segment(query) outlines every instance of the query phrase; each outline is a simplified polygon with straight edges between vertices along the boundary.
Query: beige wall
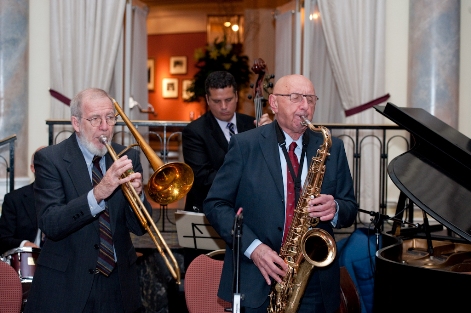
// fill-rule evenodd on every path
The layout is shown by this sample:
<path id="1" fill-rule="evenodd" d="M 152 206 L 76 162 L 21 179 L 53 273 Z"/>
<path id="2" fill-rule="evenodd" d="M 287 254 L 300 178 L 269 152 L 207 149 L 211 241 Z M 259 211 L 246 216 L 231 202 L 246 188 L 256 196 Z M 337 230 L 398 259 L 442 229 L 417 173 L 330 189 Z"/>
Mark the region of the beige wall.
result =
<path id="1" fill-rule="evenodd" d="M 459 125 L 458 130 L 471 139 L 471 124 L 470 120 L 471 116 L 471 90 L 470 86 L 471 82 L 471 0 L 461 0 L 461 15 L 460 58 L 460 85 L 459 87 L 460 91 L 459 100 L 460 104 L 459 109 Z"/>
<path id="2" fill-rule="evenodd" d="M 48 134 L 45 122 L 49 115 L 50 105 L 49 84 L 50 80 L 49 67 L 49 0 L 30 0 L 30 43 L 29 64 L 30 68 L 29 87 L 29 141 L 28 154 L 31 155 L 38 146 L 47 144 Z M 391 95 L 390 101 L 400 106 L 405 106 L 407 101 L 407 82 L 408 20 L 409 0 L 386 0 L 386 89 Z M 471 26 L 471 0 L 462 0 L 461 31 L 460 89 L 460 121 L 458 130 L 471 138 L 471 124 L 469 120 L 471 113 L 471 90 L 469 86 L 471 82 Z M 205 19 L 196 9 L 193 16 L 186 19 L 194 30 L 204 27 Z M 154 33 L 161 29 L 169 32 L 181 29 L 163 28 L 158 21 L 149 21 L 149 33 Z M 184 21 L 174 22 L 170 24 L 182 27 Z"/>

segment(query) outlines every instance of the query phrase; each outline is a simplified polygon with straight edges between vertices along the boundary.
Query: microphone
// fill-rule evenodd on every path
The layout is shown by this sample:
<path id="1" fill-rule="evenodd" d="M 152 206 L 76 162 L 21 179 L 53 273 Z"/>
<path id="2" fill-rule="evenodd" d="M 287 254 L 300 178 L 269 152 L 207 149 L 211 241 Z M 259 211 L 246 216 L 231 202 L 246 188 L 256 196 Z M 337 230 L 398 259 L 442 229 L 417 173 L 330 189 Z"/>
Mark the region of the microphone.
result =
<path id="1" fill-rule="evenodd" d="M 242 215 L 243 208 L 239 208 L 239 209 L 236 215 L 236 227 L 241 227 L 242 225 L 243 217 L 243 213 Z"/>

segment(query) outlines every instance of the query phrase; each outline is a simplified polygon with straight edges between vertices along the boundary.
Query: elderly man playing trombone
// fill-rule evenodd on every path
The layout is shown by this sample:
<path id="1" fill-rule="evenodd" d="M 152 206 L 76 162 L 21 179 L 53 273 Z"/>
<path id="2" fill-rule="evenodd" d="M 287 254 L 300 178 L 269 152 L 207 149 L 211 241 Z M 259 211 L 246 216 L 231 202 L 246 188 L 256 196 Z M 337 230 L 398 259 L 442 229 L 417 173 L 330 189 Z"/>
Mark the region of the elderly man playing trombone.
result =
<path id="1" fill-rule="evenodd" d="M 35 196 L 39 226 L 47 237 L 37 261 L 37 265 L 25 312 L 142 312 L 142 307 L 136 263 L 137 256 L 130 237 L 130 232 L 142 236 L 145 231 L 122 191 L 121 185 L 134 188 L 147 212 L 152 213 L 152 207 L 143 195 L 142 168 L 137 150 L 131 149 L 114 162 L 100 136 L 105 136 L 110 142 L 116 122 L 115 110 L 112 99 L 106 92 L 100 89 L 91 88 L 82 91 L 75 96 L 71 103 L 71 122 L 76 132 L 61 143 L 47 147 L 38 152 L 35 158 L 36 179 L 35 188 Z M 111 147 L 118 153 L 126 148 L 112 142 Z"/>

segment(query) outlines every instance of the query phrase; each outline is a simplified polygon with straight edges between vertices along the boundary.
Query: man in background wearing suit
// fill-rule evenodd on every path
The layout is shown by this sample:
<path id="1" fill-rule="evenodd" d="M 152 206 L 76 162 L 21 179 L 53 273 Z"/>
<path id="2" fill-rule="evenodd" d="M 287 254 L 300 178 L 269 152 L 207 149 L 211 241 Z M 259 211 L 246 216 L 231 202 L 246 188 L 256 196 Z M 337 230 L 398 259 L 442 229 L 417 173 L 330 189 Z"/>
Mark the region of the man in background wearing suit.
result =
<path id="1" fill-rule="evenodd" d="M 247 313 L 267 312 L 271 282 L 275 280 L 281 283 L 281 277 L 287 274 L 288 266 L 279 255 L 284 236 L 289 230 L 289 208 L 296 208 L 295 188 L 287 190 L 292 181 L 298 182 L 299 190 L 304 184 L 312 158 L 317 155 L 317 150 L 324 140 L 323 136 L 319 133 L 311 131 L 301 124 L 302 116 L 312 121 L 317 99 L 313 85 L 306 77 L 299 75 L 288 75 L 278 80 L 269 99 L 270 107 L 275 113 L 275 121 L 271 124 L 254 129 L 233 137 L 229 145 L 229 150 L 204 203 L 204 212 L 210 223 L 226 243 L 226 251 L 218 296 L 227 301 L 232 301 L 234 270 L 233 237 L 232 231 L 236 214 L 243 207 L 242 236 L 240 242 L 240 293 L 244 295 L 241 305 Z M 315 227 L 323 229 L 333 237 L 333 228 L 349 227 L 354 221 L 358 206 L 355 200 L 352 179 L 342 141 L 332 137 L 332 146 L 325 163 L 326 167 L 320 194 L 317 198 L 307 199 L 308 205 L 306 209 L 310 217 L 319 217 L 321 222 Z M 309 278 L 304 295 L 300 302 L 299 313 L 333 313 L 338 309 L 340 302 L 340 270 L 337 258 L 327 267 L 316 267 Z M 288 146 L 290 151 L 290 157 L 286 157 Z"/>
<path id="2" fill-rule="evenodd" d="M 99 139 L 102 134 L 110 143 L 116 121 L 115 108 L 109 95 L 101 89 L 91 88 L 78 93 L 71 102 L 71 122 L 75 132 L 66 140 L 38 151 L 35 157 L 36 180 L 35 185 L 35 197 L 39 228 L 43 231 L 46 237 L 39 257 L 25 312 L 142 312 L 142 306 L 136 262 L 137 256 L 129 234 L 143 235 L 145 231 L 134 213 L 122 191 L 121 184 L 130 183 L 139 195 L 149 213 L 153 210 L 143 194 L 142 171 L 138 150 L 131 149 L 114 162 L 106 147 Z M 126 148 L 113 142 L 112 147 L 118 153 Z M 132 168 L 135 173 L 128 174 Z M 104 238 L 101 234 L 108 234 Z"/>
<path id="3" fill-rule="evenodd" d="M 27 247 L 38 248 L 41 240 L 41 235 L 38 229 L 34 198 L 34 182 L 28 185 L 12 191 L 5 195 L 0 220 L 0 255 L 12 249 Z M 30 168 L 31 172 L 35 175 L 34 162 L 34 154 L 45 146 L 41 146 L 32 154 Z"/>
<path id="4" fill-rule="evenodd" d="M 228 123 L 233 123 L 235 134 L 240 133 L 255 128 L 255 119 L 251 116 L 236 112 L 238 100 L 237 85 L 233 76 L 229 72 L 221 71 L 217 71 L 209 74 L 205 82 L 206 99 L 209 110 L 199 118 L 186 126 L 182 133 L 182 150 L 185 163 L 191 167 L 194 173 L 194 183 L 186 198 L 185 211 L 203 212 L 202 204 L 212 184 L 216 174 L 223 162 L 231 135 Z M 259 123 L 262 125 L 272 122 L 267 113 L 263 114 Z"/>
<path id="5" fill-rule="evenodd" d="M 185 163 L 192 168 L 194 175 L 194 183 L 186 197 L 185 210 L 203 213 L 203 202 L 206 197 L 216 175 L 224 160 L 225 155 L 228 149 L 228 143 L 232 135 L 227 123 L 233 123 L 233 133 L 237 134 L 255 128 L 256 122 L 254 117 L 236 112 L 238 100 L 237 85 L 233 75 L 224 71 L 216 71 L 208 75 L 205 82 L 206 99 L 209 110 L 199 118 L 186 126 L 182 133 L 182 150 Z M 185 248 L 185 261 L 186 267 L 199 253 L 208 251 L 192 251 Z M 267 113 L 260 118 L 260 126 L 272 122 Z"/>

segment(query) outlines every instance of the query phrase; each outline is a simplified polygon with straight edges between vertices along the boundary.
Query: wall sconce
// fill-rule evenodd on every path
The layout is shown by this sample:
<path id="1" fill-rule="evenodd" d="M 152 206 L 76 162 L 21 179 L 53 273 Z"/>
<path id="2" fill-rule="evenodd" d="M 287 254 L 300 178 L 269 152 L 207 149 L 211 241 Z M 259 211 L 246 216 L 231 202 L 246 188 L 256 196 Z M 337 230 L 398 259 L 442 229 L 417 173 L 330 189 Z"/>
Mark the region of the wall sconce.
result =
<path id="1" fill-rule="evenodd" d="M 130 97 L 129 104 L 130 109 L 132 109 L 136 106 L 138 107 L 140 112 L 143 113 L 151 113 L 155 115 L 153 116 L 157 116 L 157 114 L 155 111 L 153 106 L 149 103 L 148 104 L 148 109 L 146 110 L 142 109 L 142 108 L 138 102 L 133 99 L 133 97 Z"/>

